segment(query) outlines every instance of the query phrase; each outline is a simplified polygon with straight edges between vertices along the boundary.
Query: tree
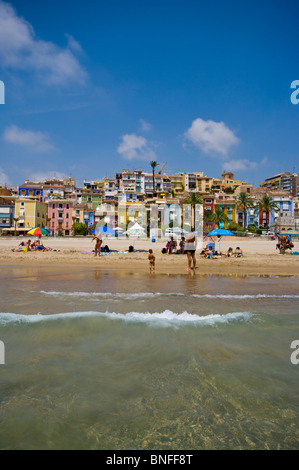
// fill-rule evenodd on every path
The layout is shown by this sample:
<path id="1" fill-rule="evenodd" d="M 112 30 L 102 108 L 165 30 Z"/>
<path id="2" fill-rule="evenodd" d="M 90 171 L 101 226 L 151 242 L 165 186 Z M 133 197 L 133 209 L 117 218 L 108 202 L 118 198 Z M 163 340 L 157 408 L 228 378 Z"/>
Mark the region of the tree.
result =
<path id="1" fill-rule="evenodd" d="M 155 191 L 155 169 L 158 165 L 159 164 L 155 161 L 151 161 L 150 164 L 152 168 L 153 178 L 153 191 Z"/>
<path id="2" fill-rule="evenodd" d="M 205 210 L 204 215 L 204 222 L 210 223 L 208 222 L 214 222 L 213 215 L 212 211 L 210 209 L 206 209 L 208 210 Z"/>
<path id="3" fill-rule="evenodd" d="M 226 222 L 229 220 L 227 215 L 224 213 L 223 209 L 219 208 L 216 208 L 214 214 L 213 213 L 213 218 L 214 222 L 218 225 L 218 229 L 219 227 L 221 222 Z"/>
<path id="4" fill-rule="evenodd" d="M 75 236 L 76 235 L 86 235 L 88 231 L 88 227 L 83 223 L 74 222 L 72 229 Z"/>
<path id="5" fill-rule="evenodd" d="M 259 214 L 262 212 L 266 212 L 267 225 L 269 225 L 269 215 L 272 211 L 277 212 L 280 210 L 278 204 L 274 201 L 272 197 L 267 194 L 263 196 L 263 198 L 258 202 L 258 206 L 256 210 L 258 210 Z"/>
<path id="6" fill-rule="evenodd" d="M 236 203 L 237 209 L 239 209 L 243 210 L 243 226 L 244 230 L 246 229 L 247 221 L 247 217 L 246 217 L 248 209 L 254 206 L 254 204 L 253 200 L 248 193 L 244 192 L 241 192 L 236 199 Z"/>
<path id="7" fill-rule="evenodd" d="M 192 209 L 193 215 L 193 225 L 192 229 L 195 230 L 196 224 L 196 217 L 195 206 L 198 204 L 203 204 L 203 202 L 202 198 L 199 193 L 193 192 L 192 191 L 186 199 L 185 197 L 184 204 L 190 204 Z"/>
<path id="8" fill-rule="evenodd" d="M 19 221 L 19 217 L 14 217 L 14 219 L 13 219 L 15 223 L 15 237 L 17 234 L 17 222 Z"/>

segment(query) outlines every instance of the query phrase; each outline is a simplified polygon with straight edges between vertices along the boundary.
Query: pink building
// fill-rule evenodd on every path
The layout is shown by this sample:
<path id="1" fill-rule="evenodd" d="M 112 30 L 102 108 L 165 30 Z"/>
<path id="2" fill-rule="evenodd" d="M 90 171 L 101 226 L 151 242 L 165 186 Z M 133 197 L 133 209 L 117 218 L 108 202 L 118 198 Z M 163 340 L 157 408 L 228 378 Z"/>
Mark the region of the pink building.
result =
<path id="1" fill-rule="evenodd" d="M 52 235 L 58 235 L 61 233 L 64 235 L 70 235 L 73 223 L 72 216 L 73 218 L 73 201 L 69 200 L 51 200 L 48 204 L 48 227 Z"/>

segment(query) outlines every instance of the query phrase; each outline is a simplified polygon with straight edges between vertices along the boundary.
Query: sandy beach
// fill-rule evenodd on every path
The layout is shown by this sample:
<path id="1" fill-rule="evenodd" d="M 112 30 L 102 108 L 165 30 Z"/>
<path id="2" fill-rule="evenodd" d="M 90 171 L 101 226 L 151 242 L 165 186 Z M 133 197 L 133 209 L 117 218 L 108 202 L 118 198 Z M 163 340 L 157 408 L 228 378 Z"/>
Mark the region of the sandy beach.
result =
<path id="1" fill-rule="evenodd" d="M 162 249 L 166 244 L 166 240 L 160 240 L 153 243 L 151 240 L 141 240 L 118 239 L 112 238 L 103 240 L 103 246 L 107 244 L 112 252 L 96 258 L 92 252 L 94 245 L 91 238 L 86 237 L 62 238 L 44 238 L 43 242 L 46 247 L 52 248 L 53 251 L 37 252 L 32 251 L 27 253 L 14 251 L 22 240 L 27 238 L 10 237 L 0 239 L 0 266 L 10 265 L 59 267 L 68 266 L 79 266 L 102 267 L 106 269 L 140 272 L 149 272 L 148 249 L 153 249 L 156 259 L 156 274 L 184 273 L 187 265 L 187 255 L 167 254 L 162 254 Z M 242 258 L 230 258 L 224 257 L 217 259 L 206 259 L 199 254 L 201 250 L 197 250 L 197 273 L 231 274 L 290 275 L 299 276 L 299 256 L 287 254 L 280 254 L 276 248 L 276 240 L 256 238 L 244 238 L 226 237 L 221 240 L 221 251 L 226 252 L 229 247 L 235 248 L 240 245 L 244 255 Z M 299 241 L 294 240 L 294 251 L 299 251 Z M 129 254 L 128 249 L 131 244 L 135 246 L 135 252 Z"/>

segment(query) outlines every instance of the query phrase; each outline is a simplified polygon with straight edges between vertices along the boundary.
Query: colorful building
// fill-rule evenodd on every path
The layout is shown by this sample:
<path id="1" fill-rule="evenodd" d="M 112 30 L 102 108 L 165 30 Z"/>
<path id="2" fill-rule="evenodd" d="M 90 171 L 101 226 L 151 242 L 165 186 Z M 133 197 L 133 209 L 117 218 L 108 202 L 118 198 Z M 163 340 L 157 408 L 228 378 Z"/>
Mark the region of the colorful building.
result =
<path id="1" fill-rule="evenodd" d="M 52 200 L 48 205 L 48 226 L 50 231 L 52 235 L 71 235 L 71 233 L 73 222 L 72 218 L 73 216 L 73 201 L 69 200 Z"/>
<path id="2" fill-rule="evenodd" d="M 17 233 L 22 235 L 27 233 L 31 229 L 35 227 L 39 227 L 46 228 L 48 223 L 47 216 L 47 204 L 36 199 L 18 198 L 15 202 L 15 209 L 14 226 L 11 230 Z"/>

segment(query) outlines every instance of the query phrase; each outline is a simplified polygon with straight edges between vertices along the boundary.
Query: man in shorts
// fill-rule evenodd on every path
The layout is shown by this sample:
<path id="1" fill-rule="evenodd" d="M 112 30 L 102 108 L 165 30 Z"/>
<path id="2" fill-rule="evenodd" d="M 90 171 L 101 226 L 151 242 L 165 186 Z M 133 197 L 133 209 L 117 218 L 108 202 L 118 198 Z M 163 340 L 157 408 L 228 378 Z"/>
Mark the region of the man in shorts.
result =
<path id="1" fill-rule="evenodd" d="M 192 267 L 191 267 L 193 263 L 193 269 L 195 272 L 196 266 L 196 256 L 195 256 L 197 244 L 197 240 L 195 235 L 192 231 L 187 235 L 185 243 L 185 251 L 187 254 L 188 264 L 187 271 L 191 271 Z"/>

